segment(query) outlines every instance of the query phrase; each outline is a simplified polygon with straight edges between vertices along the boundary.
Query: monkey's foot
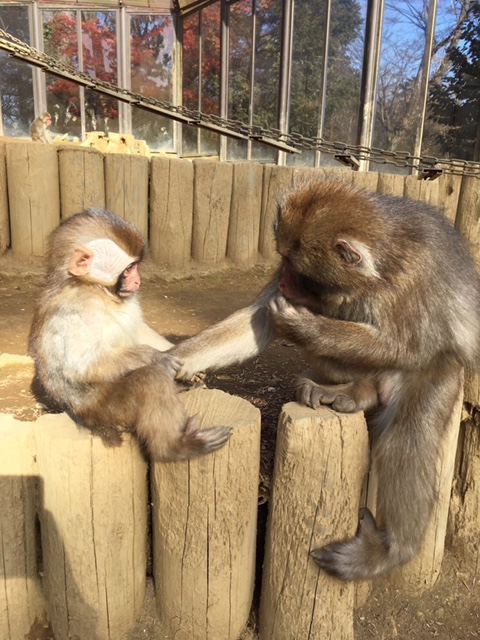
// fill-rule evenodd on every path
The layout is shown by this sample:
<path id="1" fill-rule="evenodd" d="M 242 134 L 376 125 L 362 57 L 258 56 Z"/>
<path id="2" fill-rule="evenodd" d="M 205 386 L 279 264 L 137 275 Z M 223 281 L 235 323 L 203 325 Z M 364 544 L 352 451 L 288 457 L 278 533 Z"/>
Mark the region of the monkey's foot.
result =
<path id="1" fill-rule="evenodd" d="M 354 398 L 347 393 L 351 385 L 346 384 L 332 385 L 320 385 L 307 378 L 300 378 L 296 384 L 296 396 L 298 402 L 315 409 L 323 405 L 329 405 L 336 411 L 344 413 L 352 413 L 360 410 Z"/>
<path id="2" fill-rule="evenodd" d="M 208 429 L 199 429 L 200 420 L 198 415 L 189 418 L 184 432 L 182 435 L 180 449 L 182 452 L 182 457 L 186 459 L 208 454 L 223 447 L 232 435 L 232 428 L 228 427 L 216 427 Z"/>
<path id="3" fill-rule="evenodd" d="M 377 528 L 374 517 L 367 508 L 360 510 L 360 519 L 358 529 L 355 537 L 344 541 L 334 542 L 318 549 L 313 550 L 310 554 L 317 564 L 329 574 L 344 580 L 366 580 L 382 574 L 392 569 L 399 563 L 389 556 L 389 551 L 385 533 Z"/>

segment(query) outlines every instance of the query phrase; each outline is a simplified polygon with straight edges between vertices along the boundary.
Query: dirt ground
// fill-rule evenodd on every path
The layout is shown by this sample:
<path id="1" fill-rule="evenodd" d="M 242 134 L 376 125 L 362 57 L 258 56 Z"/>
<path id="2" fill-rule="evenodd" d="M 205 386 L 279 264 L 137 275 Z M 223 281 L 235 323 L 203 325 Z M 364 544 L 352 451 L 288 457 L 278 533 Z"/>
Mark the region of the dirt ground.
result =
<path id="1" fill-rule="evenodd" d="M 376 584 L 366 604 L 355 612 L 355 640 L 383 639 L 418 640 L 464 640 L 480 637 L 480 582 L 466 564 L 449 549 L 445 558 L 441 577 L 433 589 L 423 595 L 406 597 L 389 587 L 388 578 Z M 255 294 L 268 279 L 268 271 L 261 267 L 247 272 L 232 270 L 172 279 L 144 278 L 142 300 L 146 319 L 155 329 L 175 342 L 195 333 L 251 301 Z M 295 346 L 277 341 L 263 354 L 250 362 L 207 377 L 207 385 L 244 397 L 260 408 L 262 415 L 262 457 L 260 487 L 260 499 L 264 515 L 268 506 L 269 485 L 273 464 L 277 418 L 282 404 L 292 399 L 292 380 L 303 368 L 302 360 Z M 37 272 L 25 277 L 0 273 L 1 312 L 0 317 L 0 352 L 25 355 L 33 305 L 41 279 Z M 0 378 L 0 412 L 14 413 L 21 420 L 33 419 L 39 412 L 26 380 L 16 376 L 15 371 L 3 371 Z M 163 638 L 154 614 L 153 597 L 148 597 L 143 615 L 128 638 L 132 640 Z M 255 640 L 257 602 L 254 602 L 250 627 L 245 633 L 245 640 Z M 48 629 L 39 629 L 28 640 L 50 640 L 54 637 Z M 154 591 L 149 583 L 149 596 Z M 303 640 L 292 635 L 292 640 Z"/>

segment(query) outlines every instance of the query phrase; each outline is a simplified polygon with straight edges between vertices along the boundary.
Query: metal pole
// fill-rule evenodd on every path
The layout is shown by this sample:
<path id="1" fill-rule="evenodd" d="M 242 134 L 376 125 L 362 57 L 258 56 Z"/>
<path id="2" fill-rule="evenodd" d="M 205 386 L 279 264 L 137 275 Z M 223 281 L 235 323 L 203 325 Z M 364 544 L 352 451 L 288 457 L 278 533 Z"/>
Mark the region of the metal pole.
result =
<path id="1" fill-rule="evenodd" d="M 384 4 L 384 0 L 369 0 L 366 19 L 365 40 L 360 100 L 359 117 L 357 131 L 357 145 L 371 148 L 373 136 L 376 94 L 379 68 L 381 44 Z M 359 170 L 364 171 L 369 171 L 369 160 L 361 160 Z"/>
<path id="2" fill-rule="evenodd" d="M 221 56 L 220 75 L 221 79 L 220 84 L 220 117 L 224 119 L 228 119 L 228 87 L 229 65 L 229 7 L 226 0 L 221 0 Z M 222 162 L 227 160 L 227 138 L 224 136 L 220 136 L 219 145 L 219 158 Z"/>
<path id="3" fill-rule="evenodd" d="M 425 46 L 423 58 L 421 65 L 419 84 L 418 111 L 418 115 L 417 126 L 415 134 L 414 150 L 413 152 L 415 156 L 421 156 L 422 143 L 426 112 L 428 90 L 430 75 L 432 52 L 434 41 L 436 16 L 437 12 L 438 0 L 430 0 L 429 6 L 429 10 L 425 41 Z"/>
<path id="4" fill-rule="evenodd" d="M 291 81 L 292 51 L 293 31 L 294 9 L 294 0 L 284 0 L 283 5 L 282 28 L 282 39 L 280 69 L 279 115 L 278 114 L 279 129 L 282 133 L 287 134 L 289 126 L 290 97 Z M 279 150 L 278 157 L 278 165 L 286 165 L 286 152 Z"/>
<path id="5" fill-rule="evenodd" d="M 328 59 L 330 32 L 331 4 L 331 0 L 326 0 L 324 16 L 324 25 L 322 59 L 321 80 L 321 84 L 319 108 L 319 117 L 317 131 L 317 135 L 323 140 L 324 128 L 324 124 L 326 105 L 327 79 L 328 71 Z M 321 153 L 319 150 L 315 152 L 315 167 L 320 167 Z"/>

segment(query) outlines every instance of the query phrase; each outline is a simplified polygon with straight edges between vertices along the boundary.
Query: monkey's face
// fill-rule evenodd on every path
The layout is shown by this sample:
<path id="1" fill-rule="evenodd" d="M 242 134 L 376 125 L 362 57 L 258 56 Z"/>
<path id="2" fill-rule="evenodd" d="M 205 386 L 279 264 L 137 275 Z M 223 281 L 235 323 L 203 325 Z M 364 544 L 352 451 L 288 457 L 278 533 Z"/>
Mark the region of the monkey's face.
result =
<path id="1" fill-rule="evenodd" d="M 326 293 L 339 293 L 348 294 L 352 289 L 358 290 L 371 285 L 372 279 L 380 278 L 374 251 L 369 244 L 368 227 L 376 222 L 367 200 L 355 192 L 354 196 L 340 183 L 319 182 L 310 184 L 289 194 L 279 212 L 276 227 L 277 248 L 282 258 L 280 288 L 286 297 L 298 303 L 314 306 L 316 301 Z"/>
<path id="2" fill-rule="evenodd" d="M 118 279 L 115 293 L 121 298 L 127 298 L 134 294 L 139 289 L 141 281 L 138 269 L 138 262 L 132 262 L 123 272 Z"/>
<path id="3" fill-rule="evenodd" d="M 140 285 L 140 277 L 138 271 L 139 258 L 128 255 L 125 251 L 109 238 L 100 238 L 89 242 L 84 246 L 75 249 L 68 270 L 71 275 L 84 281 L 104 288 L 111 294 L 123 298 L 129 297 L 137 291 Z"/>

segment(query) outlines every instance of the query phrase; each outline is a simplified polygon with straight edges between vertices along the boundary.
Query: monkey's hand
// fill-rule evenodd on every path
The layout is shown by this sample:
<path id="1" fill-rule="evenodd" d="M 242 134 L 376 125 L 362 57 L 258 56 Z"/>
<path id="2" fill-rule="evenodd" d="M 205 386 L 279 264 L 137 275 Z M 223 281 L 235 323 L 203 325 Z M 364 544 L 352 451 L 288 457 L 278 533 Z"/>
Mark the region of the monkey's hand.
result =
<path id="1" fill-rule="evenodd" d="M 182 367 L 182 360 L 176 356 L 170 353 L 157 351 L 154 364 L 163 368 L 164 370 L 172 379 L 176 377 Z"/>
<path id="2" fill-rule="evenodd" d="M 314 326 L 317 316 L 310 311 L 305 306 L 291 304 L 283 295 L 278 295 L 269 302 L 268 307 L 269 319 L 276 333 L 281 336 L 289 339 L 301 345 L 305 340 L 309 340 L 312 338 L 309 334 L 310 327 Z"/>
<path id="3" fill-rule="evenodd" d="M 134 352 L 140 361 L 137 366 L 148 365 L 155 365 L 163 368 L 166 374 L 173 378 L 178 374 L 182 366 L 182 362 L 180 358 L 168 352 L 160 351 L 155 348 L 145 344 L 143 344 L 136 347 Z"/>

